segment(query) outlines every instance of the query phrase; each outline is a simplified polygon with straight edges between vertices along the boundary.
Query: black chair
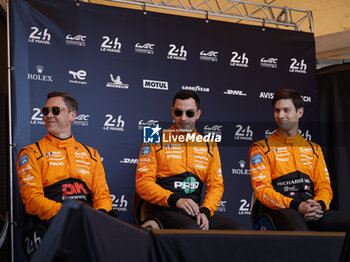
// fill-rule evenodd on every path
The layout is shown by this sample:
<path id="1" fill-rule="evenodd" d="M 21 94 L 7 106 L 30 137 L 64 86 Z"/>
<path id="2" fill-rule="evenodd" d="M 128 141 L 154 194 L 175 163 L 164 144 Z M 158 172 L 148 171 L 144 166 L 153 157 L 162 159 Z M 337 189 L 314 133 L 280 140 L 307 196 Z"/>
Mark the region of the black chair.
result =
<path id="1" fill-rule="evenodd" d="M 132 206 L 132 213 L 134 218 L 135 224 L 139 225 L 147 230 L 159 229 L 163 229 L 163 227 L 160 221 L 155 217 L 153 217 L 153 204 L 152 204 L 148 202 L 143 199 L 135 192 L 133 197 Z"/>
<path id="2" fill-rule="evenodd" d="M 342 249 L 341 256 L 339 262 L 350 262 L 350 223 L 348 228 L 348 230 L 344 240 Z"/>
<path id="3" fill-rule="evenodd" d="M 276 229 L 275 225 L 270 215 L 263 213 L 261 209 L 262 205 L 257 199 L 255 196 L 254 192 L 253 192 L 251 200 L 251 218 L 254 230 L 265 231 L 275 231 Z"/>

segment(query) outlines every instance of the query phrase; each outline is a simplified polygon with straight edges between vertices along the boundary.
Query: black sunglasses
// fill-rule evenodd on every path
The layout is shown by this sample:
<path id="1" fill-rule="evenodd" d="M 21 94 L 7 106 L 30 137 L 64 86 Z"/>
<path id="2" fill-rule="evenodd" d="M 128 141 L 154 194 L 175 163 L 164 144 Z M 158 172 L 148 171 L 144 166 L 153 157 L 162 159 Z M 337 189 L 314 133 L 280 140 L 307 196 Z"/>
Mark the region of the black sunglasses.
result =
<path id="1" fill-rule="evenodd" d="M 44 116 L 48 115 L 51 110 L 54 115 L 59 115 L 61 111 L 73 111 L 67 108 L 53 107 L 43 107 L 42 106 L 41 111 Z"/>
<path id="2" fill-rule="evenodd" d="M 182 116 L 183 112 L 185 112 L 187 117 L 191 118 L 194 117 L 195 113 L 195 111 L 191 110 L 184 111 L 177 109 L 174 110 L 174 115 L 178 117 Z"/>

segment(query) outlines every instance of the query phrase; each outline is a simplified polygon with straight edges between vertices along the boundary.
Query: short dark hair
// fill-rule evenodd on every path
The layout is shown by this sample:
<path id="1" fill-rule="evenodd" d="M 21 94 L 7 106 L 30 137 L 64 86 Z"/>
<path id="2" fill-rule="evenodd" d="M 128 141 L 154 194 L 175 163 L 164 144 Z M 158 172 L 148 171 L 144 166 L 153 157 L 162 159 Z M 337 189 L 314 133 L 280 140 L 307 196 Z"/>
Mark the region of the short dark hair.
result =
<path id="1" fill-rule="evenodd" d="M 278 100 L 285 99 L 291 99 L 294 105 L 296 110 L 297 110 L 304 107 L 304 102 L 302 98 L 298 92 L 292 89 L 281 89 L 275 94 L 273 100 L 272 98 L 272 103 L 273 107 Z"/>
<path id="2" fill-rule="evenodd" d="M 195 102 L 198 110 L 200 106 L 200 99 L 198 95 L 194 91 L 190 90 L 182 90 L 178 92 L 177 92 L 174 97 L 173 100 L 173 106 L 174 106 L 176 99 L 185 100 L 191 98 L 192 98 L 196 101 Z"/>
<path id="3" fill-rule="evenodd" d="M 65 92 L 56 91 L 52 91 L 54 92 L 50 92 L 47 96 L 47 100 L 48 99 L 55 97 L 62 97 L 68 109 L 78 112 L 78 102 L 69 94 Z"/>

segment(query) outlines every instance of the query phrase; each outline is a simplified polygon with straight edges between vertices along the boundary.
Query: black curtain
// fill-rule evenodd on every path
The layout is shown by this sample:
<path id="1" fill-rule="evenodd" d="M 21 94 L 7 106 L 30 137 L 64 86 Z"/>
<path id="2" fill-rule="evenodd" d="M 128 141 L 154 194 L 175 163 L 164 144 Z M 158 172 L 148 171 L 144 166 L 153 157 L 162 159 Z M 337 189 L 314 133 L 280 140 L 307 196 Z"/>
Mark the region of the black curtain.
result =
<path id="1" fill-rule="evenodd" d="M 4 216 L 6 211 L 9 210 L 9 158 L 8 147 L 9 143 L 8 122 L 8 91 L 7 68 L 7 45 L 6 14 L 0 5 L 0 232 L 4 224 Z M 9 239 L 10 235 L 8 229 L 7 239 L 3 245 L 0 250 L 0 261 L 10 261 L 10 243 Z"/>
<path id="2" fill-rule="evenodd" d="M 320 115 L 321 125 L 321 140 L 326 162 L 330 173 L 332 188 L 334 192 L 334 197 L 331 206 L 332 209 L 340 210 L 350 215 L 350 127 L 350 64 L 343 64 L 318 70 L 317 77 L 319 96 Z"/>

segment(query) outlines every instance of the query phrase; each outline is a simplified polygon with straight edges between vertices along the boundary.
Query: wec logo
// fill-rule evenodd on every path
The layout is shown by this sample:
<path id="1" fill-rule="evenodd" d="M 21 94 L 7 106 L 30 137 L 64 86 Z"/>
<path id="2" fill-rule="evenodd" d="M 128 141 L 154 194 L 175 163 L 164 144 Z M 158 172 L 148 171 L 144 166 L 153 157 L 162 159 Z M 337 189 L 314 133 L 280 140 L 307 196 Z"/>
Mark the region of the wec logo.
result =
<path id="1" fill-rule="evenodd" d="M 142 45 L 139 43 L 138 42 L 135 46 L 135 51 L 136 53 L 149 54 L 154 54 L 154 48 L 155 44 L 147 43 L 146 43 Z"/>
<path id="2" fill-rule="evenodd" d="M 74 36 L 74 37 L 69 34 L 66 37 L 66 43 L 67 45 L 80 46 L 86 46 L 86 43 L 85 43 L 87 36 L 82 35 L 78 35 Z"/>
<path id="3" fill-rule="evenodd" d="M 74 36 L 76 37 L 72 37 L 69 33 L 66 37 L 66 40 L 81 41 L 85 41 L 87 36 L 79 35 Z"/>
<path id="4" fill-rule="evenodd" d="M 218 52 L 216 51 L 208 51 L 210 52 L 201 51 L 200 54 L 200 60 L 207 61 L 217 62 L 218 60 Z"/>

